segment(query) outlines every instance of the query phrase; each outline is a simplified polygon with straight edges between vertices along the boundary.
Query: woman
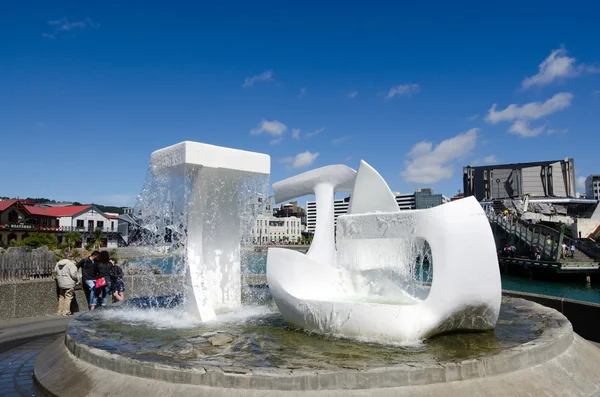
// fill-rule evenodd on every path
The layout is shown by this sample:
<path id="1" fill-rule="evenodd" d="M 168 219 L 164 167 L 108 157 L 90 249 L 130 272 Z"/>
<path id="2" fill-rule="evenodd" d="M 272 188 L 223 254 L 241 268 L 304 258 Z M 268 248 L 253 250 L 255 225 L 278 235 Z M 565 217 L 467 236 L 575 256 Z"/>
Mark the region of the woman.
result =
<path id="1" fill-rule="evenodd" d="M 104 279 L 105 284 L 103 287 L 97 288 L 98 298 L 100 301 L 100 306 L 105 307 L 108 303 L 108 298 L 110 294 L 111 288 L 111 283 L 110 270 L 113 264 L 107 251 L 101 251 L 99 257 L 97 265 L 97 283 L 100 279 Z"/>

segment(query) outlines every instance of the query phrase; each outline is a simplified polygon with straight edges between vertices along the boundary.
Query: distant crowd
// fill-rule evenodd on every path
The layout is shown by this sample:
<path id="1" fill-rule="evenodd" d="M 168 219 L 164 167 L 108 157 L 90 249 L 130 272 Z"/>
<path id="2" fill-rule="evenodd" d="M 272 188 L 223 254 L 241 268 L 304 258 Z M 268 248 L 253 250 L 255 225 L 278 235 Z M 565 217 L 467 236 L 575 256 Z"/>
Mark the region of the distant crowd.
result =
<path id="1" fill-rule="evenodd" d="M 54 271 L 57 279 L 59 289 L 58 308 L 57 314 L 67 316 L 72 314 L 70 309 L 76 285 L 81 284 L 87 300 L 89 310 L 95 310 L 98 306 L 103 307 L 108 305 L 108 299 L 112 296 L 112 303 L 123 301 L 125 289 L 123 278 L 123 269 L 114 263 L 107 251 L 93 251 L 90 256 L 76 263 L 72 259 L 69 255 L 57 263 Z M 81 269 L 81 279 L 77 270 Z"/>

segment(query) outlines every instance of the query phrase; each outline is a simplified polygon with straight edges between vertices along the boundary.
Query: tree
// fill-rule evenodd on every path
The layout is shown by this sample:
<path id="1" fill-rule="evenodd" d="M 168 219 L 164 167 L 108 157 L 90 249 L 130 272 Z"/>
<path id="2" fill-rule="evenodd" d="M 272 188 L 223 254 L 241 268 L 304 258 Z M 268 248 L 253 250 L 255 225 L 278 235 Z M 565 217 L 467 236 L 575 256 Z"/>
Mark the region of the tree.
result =
<path id="1" fill-rule="evenodd" d="M 54 234 L 47 233 L 33 232 L 27 237 L 23 239 L 16 245 L 23 246 L 27 246 L 33 249 L 45 246 L 52 250 L 56 249 L 58 245 L 58 240 Z"/>
<path id="2" fill-rule="evenodd" d="M 94 250 L 98 250 L 101 248 L 102 242 L 102 236 L 103 232 L 101 228 L 97 228 L 93 230 L 94 241 L 92 245 L 92 246 Z"/>
<path id="3" fill-rule="evenodd" d="M 77 243 L 82 241 L 81 234 L 77 232 L 67 232 L 65 236 L 66 242 L 66 250 L 70 253 L 72 254 L 75 247 Z"/>

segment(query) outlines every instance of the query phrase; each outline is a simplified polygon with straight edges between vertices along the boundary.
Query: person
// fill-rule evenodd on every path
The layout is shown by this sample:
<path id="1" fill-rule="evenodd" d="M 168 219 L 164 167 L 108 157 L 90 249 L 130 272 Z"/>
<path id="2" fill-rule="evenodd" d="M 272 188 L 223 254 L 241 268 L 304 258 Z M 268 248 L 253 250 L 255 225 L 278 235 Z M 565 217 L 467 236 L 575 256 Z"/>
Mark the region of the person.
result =
<path id="1" fill-rule="evenodd" d="M 63 259 L 57 262 L 54 271 L 55 272 L 59 290 L 58 305 L 57 315 L 67 316 L 72 314 L 70 309 L 72 300 L 74 295 L 74 287 L 79 282 L 79 278 L 77 268 L 75 262 L 71 258 L 70 254 Z"/>
<path id="2" fill-rule="evenodd" d="M 124 294 L 125 288 L 123 278 L 123 271 L 121 267 L 113 263 L 112 261 L 113 265 L 110 270 L 110 273 L 112 288 L 113 303 L 118 301 L 120 302 L 124 300 Z"/>
<path id="3" fill-rule="evenodd" d="M 100 306 L 105 307 L 108 303 L 108 297 L 110 294 L 111 288 L 111 284 L 110 269 L 112 268 L 113 264 L 107 251 L 101 251 L 98 259 L 97 268 L 97 276 L 96 283 L 102 279 L 104 280 L 104 286 L 100 287 L 101 288 L 96 287 L 97 298 L 100 302 Z"/>
<path id="4" fill-rule="evenodd" d="M 561 257 L 562 259 L 566 258 L 567 246 L 565 242 L 563 242 L 562 247 Z"/>
<path id="5" fill-rule="evenodd" d="M 100 256 L 100 252 L 96 250 L 92 252 L 90 256 L 81 260 L 76 266 L 82 269 L 82 286 L 84 290 L 88 304 L 89 310 L 94 310 L 97 304 L 95 282 L 97 278 L 97 266 L 96 262 Z"/>
<path id="6" fill-rule="evenodd" d="M 571 258 L 574 258 L 575 247 L 574 243 L 571 243 L 570 248 L 571 254 Z"/>

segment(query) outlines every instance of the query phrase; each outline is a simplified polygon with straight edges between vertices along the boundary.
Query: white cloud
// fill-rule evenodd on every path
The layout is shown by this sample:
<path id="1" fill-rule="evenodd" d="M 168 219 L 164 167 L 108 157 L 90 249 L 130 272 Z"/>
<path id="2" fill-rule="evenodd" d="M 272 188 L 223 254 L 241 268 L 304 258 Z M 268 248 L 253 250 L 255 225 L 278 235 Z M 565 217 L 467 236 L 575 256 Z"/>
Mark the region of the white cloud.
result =
<path id="1" fill-rule="evenodd" d="M 275 137 L 280 137 L 284 134 L 287 129 L 286 125 L 276 120 L 271 121 L 263 120 L 254 128 L 249 131 L 253 135 L 267 134 L 271 135 Z"/>
<path id="2" fill-rule="evenodd" d="M 558 111 L 561 111 L 571 106 L 571 102 L 574 97 L 572 93 L 566 92 L 558 93 L 544 102 L 531 102 L 521 106 L 512 104 L 500 111 L 496 111 L 497 104 L 494 104 L 489 110 L 485 120 L 493 124 L 503 121 L 528 120 L 535 120 Z"/>
<path id="3" fill-rule="evenodd" d="M 244 82 L 243 87 L 250 87 L 254 85 L 256 83 L 265 82 L 269 82 L 273 81 L 273 72 L 272 70 L 268 70 L 258 75 L 247 77 Z"/>
<path id="4" fill-rule="evenodd" d="M 516 120 L 511 126 L 508 131 L 510 133 L 516 134 L 522 137 L 534 137 L 538 135 L 544 131 L 545 125 L 538 127 L 533 129 L 529 127 L 529 121 L 525 120 Z"/>
<path id="5" fill-rule="evenodd" d="M 472 166 L 497 164 L 498 160 L 496 156 L 494 155 L 490 155 L 483 158 L 476 158 L 475 160 L 471 161 Z"/>
<path id="6" fill-rule="evenodd" d="M 293 128 L 292 131 L 292 139 L 299 140 L 302 136 L 306 139 L 308 139 L 319 134 L 320 133 L 325 129 L 323 127 L 318 129 L 311 132 L 306 132 L 302 134 L 302 130 L 297 128 Z"/>
<path id="7" fill-rule="evenodd" d="M 53 33 L 43 33 L 42 36 L 43 37 L 51 39 L 55 39 L 58 34 L 62 32 L 67 32 L 72 30 L 89 28 L 96 29 L 99 27 L 99 24 L 94 22 L 89 18 L 82 21 L 77 21 L 71 22 L 65 17 L 55 20 L 51 20 L 46 23 L 53 28 Z"/>
<path id="8" fill-rule="evenodd" d="M 303 169 L 311 166 L 319 155 L 319 152 L 313 153 L 307 151 L 298 154 L 295 156 L 286 157 L 280 160 L 281 164 L 282 163 L 290 164 L 286 167 L 289 169 Z"/>
<path id="9" fill-rule="evenodd" d="M 345 135 L 347 136 L 341 136 L 343 137 L 336 138 L 331 141 L 333 145 L 337 145 L 346 141 L 352 137 L 349 135 Z"/>
<path id="10" fill-rule="evenodd" d="M 320 128 L 311 132 L 308 132 L 304 134 L 304 137 L 307 139 L 317 135 L 321 133 L 324 129 L 323 127 Z"/>
<path id="11" fill-rule="evenodd" d="M 468 121 L 473 121 L 479 118 L 480 115 L 479 114 L 475 114 L 473 115 L 472 115 L 468 117 L 467 118 Z"/>
<path id="12" fill-rule="evenodd" d="M 358 95 L 359 94 L 358 91 L 355 90 L 350 92 L 346 95 L 347 98 L 352 99 L 356 98 Z"/>
<path id="13" fill-rule="evenodd" d="M 440 143 L 434 148 L 432 142 L 422 141 L 414 145 L 412 149 L 407 155 L 409 159 L 405 163 L 405 170 L 401 172 L 401 176 L 407 181 L 425 184 L 433 184 L 452 177 L 454 168 L 453 162 L 468 155 L 476 145 L 479 131 L 476 127 L 466 132 L 445 140 Z"/>
<path id="14" fill-rule="evenodd" d="M 397 95 L 400 96 L 410 96 L 419 92 L 421 87 L 417 84 L 407 84 L 403 85 L 399 85 L 391 88 L 390 89 L 385 99 L 390 99 Z"/>
<path id="15" fill-rule="evenodd" d="M 283 137 L 279 137 L 279 138 L 274 139 L 270 141 L 270 145 L 275 145 L 279 144 L 283 141 Z"/>
<path id="16" fill-rule="evenodd" d="M 290 131 L 292 131 L 292 139 L 299 140 L 300 138 L 301 130 L 297 128 L 294 128 Z"/>
<path id="17" fill-rule="evenodd" d="M 549 129 L 547 130 L 547 134 L 558 134 L 567 133 L 568 131 L 568 129 L 566 128 L 562 129 Z"/>
<path id="18" fill-rule="evenodd" d="M 562 47 L 552 51 L 550 55 L 539 65 L 539 72 L 533 76 L 525 78 L 522 83 L 522 88 L 525 89 L 535 86 L 545 86 L 550 84 L 556 80 L 575 77 L 585 72 L 592 73 L 600 72 L 596 67 L 583 64 L 576 64 L 576 58 L 567 56 L 566 48 Z"/>
<path id="19" fill-rule="evenodd" d="M 581 191 L 581 192 L 585 191 L 585 185 L 586 177 L 584 176 L 578 176 L 576 179 L 576 183 L 577 189 Z"/>
<path id="20" fill-rule="evenodd" d="M 592 92 L 592 95 L 600 95 L 600 90 L 596 90 Z"/>
<path id="21" fill-rule="evenodd" d="M 306 95 L 307 89 L 308 88 L 304 87 L 302 88 L 301 88 L 298 95 L 297 94 L 297 98 L 302 98 Z"/>

